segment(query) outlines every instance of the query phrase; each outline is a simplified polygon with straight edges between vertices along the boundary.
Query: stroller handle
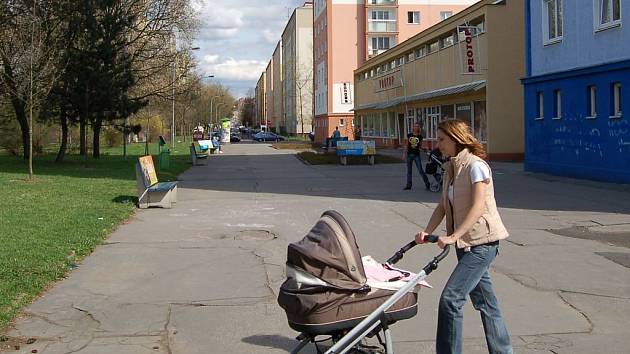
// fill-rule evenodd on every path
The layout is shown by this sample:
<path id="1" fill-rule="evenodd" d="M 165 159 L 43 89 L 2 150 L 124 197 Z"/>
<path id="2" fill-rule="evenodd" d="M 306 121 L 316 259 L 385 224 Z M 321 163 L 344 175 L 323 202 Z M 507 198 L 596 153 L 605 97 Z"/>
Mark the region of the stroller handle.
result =
<path id="1" fill-rule="evenodd" d="M 391 257 L 385 262 L 388 264 L 393 265 L 400 261 L 403 258 L 404 254 L 412 248 L 416 246 L 417 244 L 415 240 L 410 242 L 404 246 L 399 250 Z M 428 235 L 424 238 L 426 242 L 434 243 L 438 241 L 438 236 L 434 235 Z M 440 260 L 442 259 L 441 257 Z"/>

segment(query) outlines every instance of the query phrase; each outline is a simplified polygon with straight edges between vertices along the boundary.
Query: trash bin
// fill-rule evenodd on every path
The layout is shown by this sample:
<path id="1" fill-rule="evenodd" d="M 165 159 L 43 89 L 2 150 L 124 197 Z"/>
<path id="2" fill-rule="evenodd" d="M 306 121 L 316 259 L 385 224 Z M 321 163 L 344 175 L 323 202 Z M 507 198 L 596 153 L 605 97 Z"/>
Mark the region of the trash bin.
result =
<path id="1" fill-rule="evenodd" d="M 160 170 L 169 169 L 170 163 L 170 149 L 166 148 L 163 148 L 160 153 L 158 158 L 159 166 Z"/>

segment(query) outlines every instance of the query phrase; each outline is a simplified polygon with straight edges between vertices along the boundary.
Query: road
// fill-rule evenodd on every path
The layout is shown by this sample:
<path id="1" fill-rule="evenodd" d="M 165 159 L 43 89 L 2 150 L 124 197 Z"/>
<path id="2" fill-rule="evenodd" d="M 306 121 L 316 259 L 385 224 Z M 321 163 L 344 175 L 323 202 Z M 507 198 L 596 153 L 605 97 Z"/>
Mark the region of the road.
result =
<path id="1" fill-rule="evenodd" d="M 403 164 L 352 166 L 312 166 L 303 164 L 289 151 L 272 149 L 268 144 L 226 144 L 223 155 L 212 155 L 207 166 L 195 166 L 180 176 L 179 201 L 173 209 L 138 210 L 134 217 L 117 229 L 95 252 L 27 309 L 7 336 L 20 350 L 10 349 L 7 353 L 134 353 L 286 353 L 297 343 L 275 298 L 283 279 L 287 245 L 302 238 L 325 209 L 335 209 L 344 215 L 357 234 L 361 251 L 383 261 L 404 244 L 428 221 L 439 195 L 419 189 L 403 191 L 405 173 Z M 500 213 L 512 236 L 502 244 L 492 275 L 516 353 L 627 353 L 630 341 L 630 187 L 570 179 L 522 172 L 522 164 L 492 164 Z M 456 261 L 452 255 L 427 279 L 435 288 L 421 290 L 419 315 L 392 326 L 396 353 L 433 353 L 439 293 Z M 469 303 L 465 313 L 465 353 L 486 353 L 481 321 Z M 399 264 L 402 268 L 417 270 L 439 251 L 433 244 L 416 248 Z M 303 353 L 315 353 L 313 347 Z"/>

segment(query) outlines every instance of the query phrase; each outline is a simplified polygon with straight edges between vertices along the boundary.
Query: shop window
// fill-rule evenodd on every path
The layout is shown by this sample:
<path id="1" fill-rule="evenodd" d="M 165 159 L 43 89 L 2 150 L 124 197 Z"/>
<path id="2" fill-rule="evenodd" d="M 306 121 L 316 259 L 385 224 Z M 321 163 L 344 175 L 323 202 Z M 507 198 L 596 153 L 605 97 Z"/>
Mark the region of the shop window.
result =
<path id="1" fill-rule="evenodd" d="M 561 119 L 562 117 L 562 95 L 561 90 L 554 90 L 554 107 L 553 115 L 552 119 Z"/>
<path id="2" fill-rule="evenodd" d="M 544 94 L 542 91 L 538 91 L 536 97 L 536 110 L 537 108 L 536 120 L 540 120 L 544 119 Z"/>
<path id="3" fill-rule="evenodd" d="M 552 44 L 562 40 L 563 32 L 563 0 L 542 0 L 543 4 L 543 40 L 544 44 Z"/>
<path id="4" fill-rule="evenodd" d="M 487 128 L 486 105 L 486 101 L 474 101 L 474 135 L 480 142 L 485 143 L 487 142 Z"/>
<path id="5" fill-rule="evenodd" d="M 587 100 L 586 98 L 587 106 L 587 119 L 592 119 L 596 118 L 597 114 L 597 91 L 596 86 L 592 85 L 587 87 Z"/>
<path id="6" fill-rule="evenodd" d="M 617 82 L 611 85 L 611 94 L 612 108 L 611 110 L 612 114 L 611 118 L 618 118 L 622 116 L 622 87 L 621 83 Z"/>
<path id="7" fill-rule="evenodd" d="M 469 103 L 465 103 L 461 104 L 457 104 L 456 107 L 456 118 L 465 122 L 473 129 L 474 125 L 471 108 L 471 104 Z"/>
<path id="8" fill-rule="evenodd" d="M 437 139 L 437 129 L 440 118 L 440 106 L 435 106 L 433 107 L 427 107 L 425 112 L 426 122 L 426 128 L 425 132 L 426 132 L 427 139 Z"/>
<path id="9" fill-rule="evenodd" d="M 451 119 L 455 118 L 454 107 L 453 103 L 449 105 L 442 105 L 440 108 L 440 121 L 442 120 Z"/>
<path id="10" fill-rule="evenodd" d="M 594 0 L 594 16 L 595 30 L 597 31 L 619 26 L 621 25 L 621 0 Z"/>
<path id="11" fill-rule="evenodd" d="M 393 138 L 397 137 L 396 120 L 396 113 L 394 112 L 389 112 L 388 116 L 387 125 L 387 136 L 391 138 Z"/>

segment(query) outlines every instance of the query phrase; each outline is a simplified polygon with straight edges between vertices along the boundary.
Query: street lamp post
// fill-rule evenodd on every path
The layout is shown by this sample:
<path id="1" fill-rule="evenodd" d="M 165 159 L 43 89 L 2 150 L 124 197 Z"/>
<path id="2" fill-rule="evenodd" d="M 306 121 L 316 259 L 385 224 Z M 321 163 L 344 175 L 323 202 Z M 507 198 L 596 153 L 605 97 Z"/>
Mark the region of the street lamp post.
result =
<path id="1" fill-rule="evenodd" d="M 217 98 L 221 97 L 220 95 L 216 95 L 212 97 L 211 96 L 211 100 L 210 104 L 211 102 L 210 111 L 210 120 L 212 124 L 213 103 L 214 99 Z"/>
<path id="2" fill-rule="evenodd" d="M 217 124 L 219 123 L 218 120 L 218 110 L 219 106 L 223 106 L 226 104 L 222 103 L 218 103 L 216 107 L 215 114 L 215 120 Z"/>
<path id="3" fill-rule="evenodd" d="M 177 63 L 178 55 L 176 45 L 176 40 L 174 36 L 175 57 L 173 69 L 173 81 L 172 104 L 172 122 L 171 129 L 172 141 L 171 139 L 173 150 L 175 146 L 176 129 L 175 128 L 175 97 L 177 77 Z M 199 50 L 201 47 L 193 47 L 188 50 Z"/>

